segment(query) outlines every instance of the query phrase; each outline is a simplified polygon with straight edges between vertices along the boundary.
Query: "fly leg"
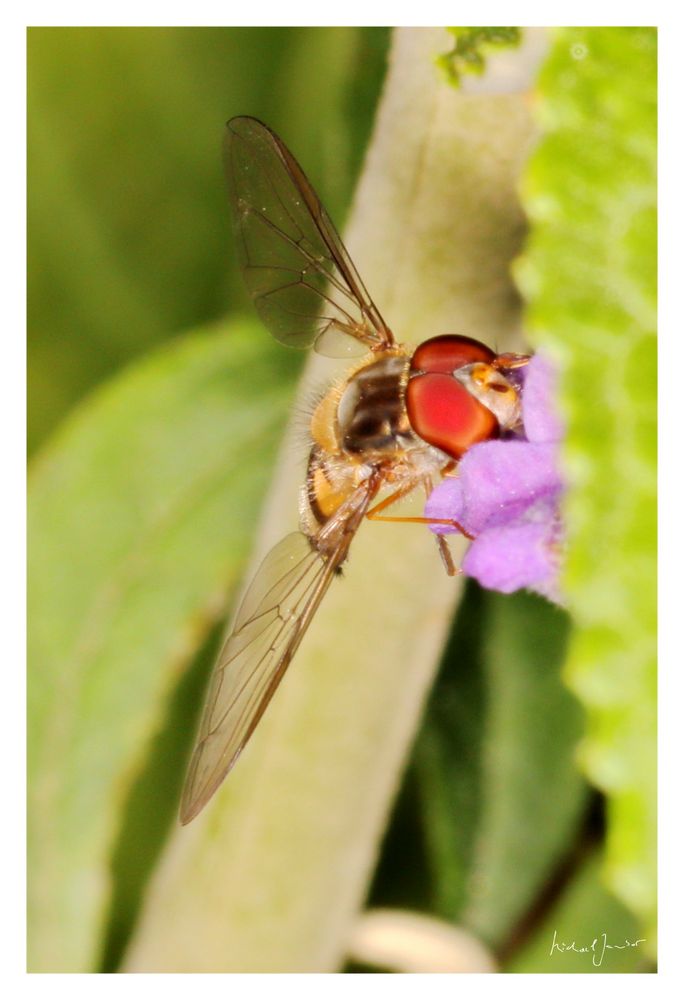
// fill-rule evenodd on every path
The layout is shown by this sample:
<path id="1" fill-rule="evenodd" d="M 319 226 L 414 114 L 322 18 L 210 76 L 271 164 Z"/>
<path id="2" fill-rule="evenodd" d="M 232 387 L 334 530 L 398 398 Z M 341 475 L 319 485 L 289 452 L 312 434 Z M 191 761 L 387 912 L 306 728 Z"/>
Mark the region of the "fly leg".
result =
<path id="1" fill-rule="evenodd" d="M 454 564 L 453 557 L 446 538 L 443 534 L 434 534 L 435 539 L 441 559 L 448 576 L 455 576 L 461 574 L 462 570 Z M 432 483 L 428 481 L 424 481 L 423 485 L 426 493 L 426 497 L 429 497 L 433 487 Z M 470 538 L 472 538 L 463 528 L 459 526 L 461 533 Z"/>
<path id="2" fill-rule="evenodd" d="M 401 487 L 376 505 L 365 514 L 368 520 L 429 525 L 434 524 L 446 525 L 455 528 L 463 535 L 470 540 L 474 538 L 456 519 L 432 518 L 417 516 L 395 516 L 382 514 L 383 511 L 410 493 L 415 487 L 416 483 Z M 455 566 L 446 538 L 442 535 L 436 535 L 435 538 L 441 559 L 446 571 L 449 576 L 455 576 L 461 572 L 460 568 Z M 426 480 L 423 484 L 428 497 L 432 488 L 432 483 Z"/>
<path id="3" fill-rule="evenodd" d="M 364 515 L 370 520 L 401 523 L 409 523 L 429 525 L 443 525 L 453 527 L 460 533 L 470 540 L 474 540 L 474 536 L 467 531 L 457 520 L 446 518 L 430 518 L 422 516 L 400 516 L 382 515 L 381 512 L 410 493 L 416 487 L 412 484 L 409 488 L 404 486 L 377 504 Z M 430 493 L 426 486 L 426 492 Z"/>
<path id="4" fill-rule="evenodd" d="M 437 544 L 439 553 L 446 571 L 449 576 L 461 575 L 462 571 L 460 567 L 455 566 L 449 546 L 444 535 L 435 535 L 435 539 Z"/>

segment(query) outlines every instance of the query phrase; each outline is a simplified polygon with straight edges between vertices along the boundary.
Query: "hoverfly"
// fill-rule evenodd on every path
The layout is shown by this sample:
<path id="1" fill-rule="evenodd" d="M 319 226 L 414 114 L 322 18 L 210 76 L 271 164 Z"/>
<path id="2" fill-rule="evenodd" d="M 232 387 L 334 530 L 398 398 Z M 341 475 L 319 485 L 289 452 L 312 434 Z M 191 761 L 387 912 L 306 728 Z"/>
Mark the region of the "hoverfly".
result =
<path id="1" fill-rule="evenodd" d="M 310 421 L 311 446 L 300 501 L 300 531 L 288 535 L 267 554 L 243 600 L 215 666 L 181 802 L 180 819 L 186 825 L 201 811 L 229 772 L 257 726 L 336 573 L 347 558 L 352 540 L 363 518 L 428 522 L 423 518 L 390 518 L 380 512 L 419 487 L 428 495 L 440 477 L 453 471 L 462 455 L 473 444 L 515 429 L 520 424 L 520 397 L 512 370 L 527 363 L 526 355 L 498 354 L 473 338 L 447 334 L 430 339 L 415 348 L 398 343 L 366 289 L 333 224 L 294 156 L 275 133 L 253 117 L 236 117 L 227 124 L 224 158 L 235 230 L 244 277 L 258 313 L 273 336 L 283 344 L 337 357 L 359 352 L 364 354 L 342 381 L 333 385 L 317 405 Z M 435 535 L 448 573 L 456 572 L 444 537 Z M 392 492 L 372 506 L 379 493 L 387 487 Z"/>

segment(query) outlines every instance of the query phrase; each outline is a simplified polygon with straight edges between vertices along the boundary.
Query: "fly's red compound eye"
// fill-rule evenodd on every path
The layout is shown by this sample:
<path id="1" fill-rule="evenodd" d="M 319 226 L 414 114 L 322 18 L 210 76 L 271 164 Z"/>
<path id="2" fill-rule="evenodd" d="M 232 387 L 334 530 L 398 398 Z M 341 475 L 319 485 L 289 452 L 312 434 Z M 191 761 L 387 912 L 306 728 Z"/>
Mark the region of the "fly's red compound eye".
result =
<path id="1" fill-rule="evenodd" d="M 474 397 L 467 389 L 450 374 L 442 373 L 418 374 L 410 378 L 406 392 L 407 413 L 413 430 L 425 441 L 458 460 L 472 444 L 498 436 L 499 424 L 494 414 Z"/>
<path id="2" fill-rule="evenodd" d="M 411 362 L 411 372 L 449 373 L 466 365 L 481 362 L 491 364 L 496 356 L 492 350 L 477 340 L 468 337 L 455 335 L 443 335 L 428 340 L 419 345 L 413 355 Z"/>
<path id="3" fill-rule="evenodd" d="M 492 350 L 477 340 L 465 336 L 443 335 L 428 340 L 418 346 L 412 357 L 406 395 L 407 412 L 412 429 L 425 441 L 458 460 L 472 444 L 498 436 L 500 424 L 493 412 L 480 402 L 465 386 L 453 376 L 453 372 L 468 365 L 479 364 L 490 365 L 496 356 Z"/>

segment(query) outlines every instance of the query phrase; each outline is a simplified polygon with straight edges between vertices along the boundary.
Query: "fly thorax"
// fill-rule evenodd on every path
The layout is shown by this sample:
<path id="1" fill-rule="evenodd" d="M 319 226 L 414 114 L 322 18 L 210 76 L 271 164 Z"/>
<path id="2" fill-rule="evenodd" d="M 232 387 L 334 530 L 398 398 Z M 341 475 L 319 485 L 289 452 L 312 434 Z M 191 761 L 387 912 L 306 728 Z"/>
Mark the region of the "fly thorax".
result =
<path id="1" fill-rule="evenodd" d="M 413 434 L 407 417 L 404 396 L 404 389 L 408 373 L 408 362 L 405 357 L 392 355 L 380 359 L 362 368 L 352 376 L 341 394 L 337 409 L 337 423 L 341 448 L 348 453 L 356 455 L 381 455 L 394 452 L 406 447 L 413 441 Z"/>

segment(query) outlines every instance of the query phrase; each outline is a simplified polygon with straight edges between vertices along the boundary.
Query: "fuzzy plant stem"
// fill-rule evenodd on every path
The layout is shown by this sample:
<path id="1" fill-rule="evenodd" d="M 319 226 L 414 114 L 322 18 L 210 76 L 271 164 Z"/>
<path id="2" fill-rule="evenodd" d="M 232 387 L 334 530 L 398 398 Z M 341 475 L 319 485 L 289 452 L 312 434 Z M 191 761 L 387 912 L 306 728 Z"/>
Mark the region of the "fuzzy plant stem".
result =
<path id="1" fill-rule="evenodd" d="M 125 971 L 182 972 L 329 972 L 339 970 L 347 952 L 350 929 L 364 898 L 393 799 L 449 629 L 461 585 L 445 576 L 430 532 L 420 526 L 365 523 L 360 530 L 343 577 L 334 584 L 281 687 L 241 761 L 204 813 L 186 829 L 177 828 L 156 871 L 125 965 Z M 519 49 L 493 56 L 487 73 L 455 90 L 446 83 L 432 60 L 452 45 L 445 30 L 420 28 L 395 31 L 387 81 L 345 240 L 374 299 L 400 341 L 415 342 L 449 331 L 477 337 L 503 351 L 520 349 L 518 300 L 509 276 L 509 265 L 520 249 L 525 226 L 515 187 L 534 135 L 527 97 L 545 39 L 531 31 Z M 286 437 L 256 548 L 260 554 L 295 525 L 302 448 L 292 429 Z M 331 363 L 312 357 L 301 390 L 301 404 L 332 375 Z"/>

